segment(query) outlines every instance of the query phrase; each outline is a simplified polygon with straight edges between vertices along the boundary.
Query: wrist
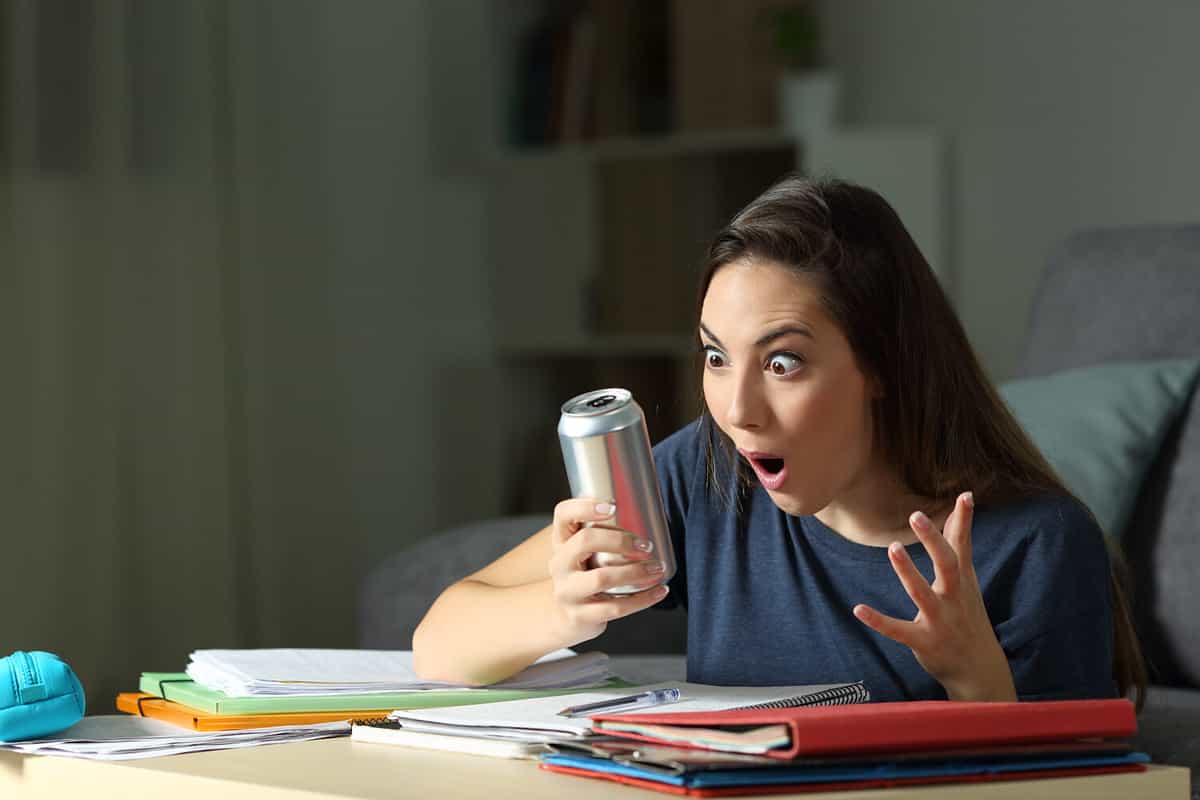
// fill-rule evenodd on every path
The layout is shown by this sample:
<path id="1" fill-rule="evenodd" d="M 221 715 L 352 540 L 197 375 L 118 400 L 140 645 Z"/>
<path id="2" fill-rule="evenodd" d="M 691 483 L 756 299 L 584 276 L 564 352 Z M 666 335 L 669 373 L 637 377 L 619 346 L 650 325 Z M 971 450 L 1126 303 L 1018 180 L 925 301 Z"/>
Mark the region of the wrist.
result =
<path id="1" fill-rule="evenodd" d="M 1006 658 L 998 643 L 991 657 L 981 663 L 977 662 L 968 674 L 958 679 L 949 679 L 941 682 L 947 693 L 948 699 L 955 701 L 984 702 L 1016 702 L 1018 699 L 1011 670 Z"/>
<path id="2" fill-rule="evenodd" d="M 548 651 L 571 647 L 596 637 L 604 630 L 592 630 L 590 626 L 584 625 L 559 602 L 554 593 L 553 580 L 547 582 L 545 597 L 549 600 L 549 615 L 550 623 L 545 629 L 550 639 L 544 643 Z"/>

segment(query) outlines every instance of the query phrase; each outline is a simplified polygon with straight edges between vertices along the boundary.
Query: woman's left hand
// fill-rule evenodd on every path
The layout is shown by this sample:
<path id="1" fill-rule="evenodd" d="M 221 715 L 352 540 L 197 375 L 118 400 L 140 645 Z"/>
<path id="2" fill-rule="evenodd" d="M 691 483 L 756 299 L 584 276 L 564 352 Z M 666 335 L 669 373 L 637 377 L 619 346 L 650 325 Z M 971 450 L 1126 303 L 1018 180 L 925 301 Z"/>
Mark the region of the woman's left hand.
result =
<path id="1" fill-rule="evenodd" d="M 959 495 L 941 533 L 926 515 L 919 511 L 910 516 L 910 525 L 932 559 L 936 577 L 931 586 L 917 569 L 903 546 L 894 542 L 888 549 L 890 561 L 905 590 L 919 610 L 912 621 L 887 616 L 863 604 L 855 606 L 854 613 L 857 618 L 877 632 L 910 648 L 920 665 L 944 687 L 950 700 L 1013 701 L 1017 699 L 1010 667 L 993 629 L 985 607 L 971 556 L 971 534 L 974 503 L 970 492 Z"/>

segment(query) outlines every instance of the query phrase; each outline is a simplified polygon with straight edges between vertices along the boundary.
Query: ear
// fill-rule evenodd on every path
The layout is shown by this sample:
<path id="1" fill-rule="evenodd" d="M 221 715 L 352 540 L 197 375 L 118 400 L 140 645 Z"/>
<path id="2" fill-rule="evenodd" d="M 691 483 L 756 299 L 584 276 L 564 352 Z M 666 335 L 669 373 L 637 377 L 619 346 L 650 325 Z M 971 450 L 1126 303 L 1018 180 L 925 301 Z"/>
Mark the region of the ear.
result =
<path id="1" fill-rule="evenodd" d="M 887 395 L 882 382 L 876 375 L 871 375 L 868 380 L 868 385 L 869 395 L 872 400 L 878 400 L 883 398 Z"/>

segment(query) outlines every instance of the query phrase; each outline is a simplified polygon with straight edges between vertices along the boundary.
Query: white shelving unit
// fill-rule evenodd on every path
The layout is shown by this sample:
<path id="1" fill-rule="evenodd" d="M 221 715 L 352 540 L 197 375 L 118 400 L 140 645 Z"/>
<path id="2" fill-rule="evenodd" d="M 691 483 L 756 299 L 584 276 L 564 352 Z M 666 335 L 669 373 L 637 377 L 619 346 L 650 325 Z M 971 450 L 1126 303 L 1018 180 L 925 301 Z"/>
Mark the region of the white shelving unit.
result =
<path id="1" fill-rule="evenodd" d="M 523 28 L 547 3 L 489 0 L 479 18 L 469 14 L 467 0 L 450 0 L 434 12 L 434 28 L 445 33 L 438 41 L 474 41 L 477 47 L 448 47 L 436 57 L 446 64 L 442 95 L 456 99 L 436 114 L 435 160 L 447 173 L 479 182 L 486 198 L 483 248 L 496 361 L 493 382 L 497 404 L 504 405 L 505 430 L 461 431 L 463 441 L 502 439 L 505 497 L 521 496 L 506 511 L 549 510 L 565 487 L 553 426 L 560 403 L 573 393 L 613 383 L 630 388 L 644 407 L 654 440 L 688 420 L 698 408 L 698 363 L 693 336 L 696 284 L 711 237 L 739 208 L 788 171 L 829 172 L 875 187 L 894 205 L 945 280 L 945 183 L 938 135 L 928 130 L 842 131 L 822 142 L 802 141 L 785 130 L 757 127 L 590 140 L 517 151 L 503 146 L 513 92 L 513 61 Z M 743 113 L 749 106 L 721 97 L 702 69 L 682 88 L 694 112 L 698 101 L 715 103 L 753 125 L 761 115 Z M 670 3 L 673 24 L 687 27 L 676 41 L 695 47 L 698 22 L 683 4 Z M 650 5 L 629 1 L 603 6 L 604 14 L 646 13 Z M 727 16 L 735 23 L 742 13 L 730 5 Z M 609 60 L 607 90 L 612 91 L 613 62 Z M 621 48 L 607 46 L 599 51 L 611 56 Z"/>
<path id="2" fill-rule="evenodd" d="M 944 232 L 946 198 L 941 139 L 928 129 L 849 130 L 806 144 L 779 130 L 753 130 L 612 141 L 507 156 L 491 161 L 488 248 L 495 265 L 491 281 L 499 348 L 506 354 L 627 354 L 633 356 L 685 351 L 676 342 L 690 339 L 696 281 L 709 239 L 732 214 L 778 177 L 793 170 L 844 177 L 875 188 L 894 206 L 943 281 L 949 283 Z"/>
<path id="3" fill-rule="evenodd" d="M 615 353 L 623 348 L 631 355 L 677 352 L 689 333 L 697 278 L 709 237 L 735 212 L 777 177 L 800 166 L 796 140 L 780 132 L 755 130 L 645 139 L 623 139 L 498 158 L 489 173 L 490 187 L 488 250 L 494 261 L 492 290 L 500 349 L 508 353 L 566 351 Z"/>

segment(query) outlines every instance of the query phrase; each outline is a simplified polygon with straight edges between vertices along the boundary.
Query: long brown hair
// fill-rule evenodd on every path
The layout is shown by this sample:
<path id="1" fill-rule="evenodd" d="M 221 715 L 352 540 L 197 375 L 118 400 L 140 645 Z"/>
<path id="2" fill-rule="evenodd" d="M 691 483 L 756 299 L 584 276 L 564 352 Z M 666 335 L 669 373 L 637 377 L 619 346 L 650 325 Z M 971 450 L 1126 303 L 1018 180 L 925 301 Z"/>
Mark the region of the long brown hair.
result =
<path id="1" fill-rule="evenodd" d="M 910 490 L 923 497 L 945 502 L 970 489 L 980 506 L 1048 494 L 1073 496 L 1017 422 L 983 370 L 961 324 L 934 273 L 892 207 L 878 193 L 845 181 L 787 176 L 746 206 L 713 240 L 699 286 L 697 316 L 715 272 L 725 265 L 746 258 L 773 262 L 795 270 L 817 285 L 824 309 L 846 337 L 862 372 L 876 379 L 883 392 L 873 400 L 874 442 Z M 1139 709 L 1144 699 L 1146 673 L 1122 582 L 1123 560 L 1109 543 L 1114 632 L 1114 675 L 1122 696 L 1134 692 Z M 724 468 L 739 476 L 737 500 L 741 499 L 747 475 L 728 439 L 717 428 L 706 405 L 702 405 L 701 424 L 707 433 L 709 484 L 719 491 L 730 485 Z M 724 452 L 719 458 L 714 443 Z"/>

